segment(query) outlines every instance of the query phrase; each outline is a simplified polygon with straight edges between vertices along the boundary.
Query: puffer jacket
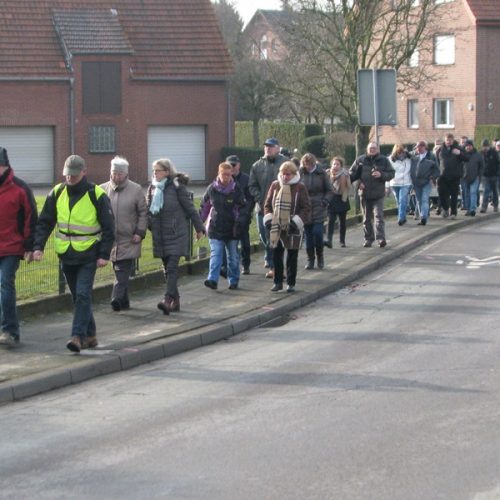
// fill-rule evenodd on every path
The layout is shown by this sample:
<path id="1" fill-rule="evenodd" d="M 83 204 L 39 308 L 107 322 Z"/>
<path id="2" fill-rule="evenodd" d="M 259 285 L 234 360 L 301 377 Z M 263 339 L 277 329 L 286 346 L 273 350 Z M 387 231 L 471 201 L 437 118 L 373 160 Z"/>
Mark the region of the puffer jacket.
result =
<path id="1" fill-rule="evenodd" d="M 394 176 L 389 182 L 389 186 L 408 186 L 412 184 L 410 172 L 411 168 L 411 162 L 410 155 L 405 152 L 404 157 L 397 157 L 389 156 L 389 160 L 395 172 Z"/>
<path id="2" fill-rule="evenodd" d="M 138 235 L 143 239 L 146 234 L 148 221 L 147 216 L 148 209 L 142 187 L 136 183 L 126 179 L 124 183 L 118 185 L 110 181 L 101 185 L 109 197 L 115 220 L 115 242 L 111 252 L 110 259 L 114 262 L 121 260 L 140 258 L 141 253 L 141 243 L 135 243 L 131 240 L 134 235 Z"/>
<path id="3" fill-rule="evenodd" d="M 325 169 L 321 165 L 316 165 L 315 169 L 310 173 L 304 166 L 300 167 L 299 172 L 302 183 L 306 186 L 310 198 L 312 210 L 310 224 L 323 223 L 327 217 L 328 205 L 331 200 L 333 195 L 331 182 Z"/>
<path id="4" fill-rule="evenodd" d="M 33 243 L 35 227 L 37 220 L 37 209 L 33 194 L 30 188 L 20 179 L 15 176 L 11 167 L 9 167 L 0 178 L 0 209 L 1 213 L 0 222 L 0 257 L 9 256 L 17 256 L 22 257 L 26 251 L 33 251 Z"/>
<path id="5" fill-rule="evenodd" d="M 360 184 L 359 189 L 365 199 L 373 200 L 385 197 L 385 183 L 393 178 L 395 174 L 394 169 L 386 156 L 379 154 L 374 156 L 364 155 L 360 156 L 353 164 L 349 171 L 352 183 L 360 179 Z M 382 175 L 377 178 L 372 176 L 373 170 L 378 170 Z"/>
<path id="6" fill-rule="evenodd" d="M 177 174 L 166 186 L 163 193 L 164 199 L 162 209 L 156 214 L 148 213 L 149 226 L 151 230 L 153 239 L 153 257 L 163 258 L 171 255 L 180 256 L 189 256 L 189 233 L 190 229 L 189 220 L 193 223 L 196 232 L 204 232 L 204 227 L 187 189 L 189 178 L 183 174 Z M 146 197 L 148 209 L 150 208 L 155 188 L 150 184 Z"/>
<path id="7" fill-rule="evenodd" d="M 225 187 L 216 179 L 207 189 L 202 199 L 200 214 L 202 221 L 206 222 L 208 237 L 212 239 L 227 241 L 235 239 L 239 239 L 241 228 L 239 217 L 240 217 L 240 211 L 245 207 L 245 199 L 239 185 L 233 180 Z"/>

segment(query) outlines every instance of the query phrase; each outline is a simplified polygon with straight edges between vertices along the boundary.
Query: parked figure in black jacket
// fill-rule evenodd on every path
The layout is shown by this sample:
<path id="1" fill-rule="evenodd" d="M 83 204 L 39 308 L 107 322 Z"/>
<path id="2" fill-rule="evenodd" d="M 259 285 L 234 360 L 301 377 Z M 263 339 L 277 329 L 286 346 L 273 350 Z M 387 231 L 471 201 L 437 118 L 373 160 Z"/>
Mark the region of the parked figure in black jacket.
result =
<path id="1" fill-rule="evenodd" d="M 445 219 L 450 215 L 453 220 L 457 214 L 458 195 L 461 179 L 463 175 L 463 163 L 467 160 L 463 151 L 455 140 L 452 133 L 446 134 L 444 143 L 437 153 L 437 158 L 440 169 L 440 176 L 438 180 L 438 191 L 442 210 L 441 214 Z"/>
<path id="2" fill-rule="evenodd" d="M 497 213 L 499 201 L 497 181 L 499 166 L 499 157 L 495 149 L 491 148 L 488 138 L 482 141 L 482 146 L 481 153 L 484 161 L 483 184 L 483 195 L 480 212 L 485 214 L 491 195 L 491 200 L 493 204 L 493 210 Z"/>

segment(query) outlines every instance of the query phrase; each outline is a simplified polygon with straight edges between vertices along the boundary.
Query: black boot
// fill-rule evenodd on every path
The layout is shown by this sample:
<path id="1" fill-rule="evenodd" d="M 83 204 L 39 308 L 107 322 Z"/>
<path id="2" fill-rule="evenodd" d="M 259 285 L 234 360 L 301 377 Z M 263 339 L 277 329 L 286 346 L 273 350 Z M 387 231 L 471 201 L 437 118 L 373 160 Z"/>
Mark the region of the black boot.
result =
<path id="1" fill-rule="evenodd" d="M 308 248 L 306 249 L 307 253 L 307 263 L 305 267 L 306 270 L 311 270 L 314 268 L 315 254 L 314 248 Z"/>
<path id="2" fill-rule="evenodd" d="M 317 265 L 318 269 L 323 269 L 324 267 L 324 250 L 323 246 L 317 246 L 316 249 Z"/>

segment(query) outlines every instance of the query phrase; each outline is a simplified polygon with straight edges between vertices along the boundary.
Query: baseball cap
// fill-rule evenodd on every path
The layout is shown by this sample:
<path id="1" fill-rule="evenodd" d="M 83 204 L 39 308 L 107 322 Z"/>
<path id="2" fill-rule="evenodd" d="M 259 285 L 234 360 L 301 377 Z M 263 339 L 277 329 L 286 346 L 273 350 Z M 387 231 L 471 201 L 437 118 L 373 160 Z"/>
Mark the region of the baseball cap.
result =
<path id="1" fill-rule="evenodd" d="M 272 137 L 265 140 L 264 145 L 269 146 L 279 146 L 279 142 L 276 138 Z"/>
<path id="2" fill-rule="evenodd" d="M 85 162 L 83 158 L 77 155 L 71 155 L 65 160 L 63 171 L 63 175 L 68 175 L 72 176 L 79 175 L 85 168 Z"/>
<path id="3" fill-rule="evenodd" d="M 240 160 L 237 155 L 229 155 L 225 160 L 227 163 L 234 164 L 240 163 Z"/>

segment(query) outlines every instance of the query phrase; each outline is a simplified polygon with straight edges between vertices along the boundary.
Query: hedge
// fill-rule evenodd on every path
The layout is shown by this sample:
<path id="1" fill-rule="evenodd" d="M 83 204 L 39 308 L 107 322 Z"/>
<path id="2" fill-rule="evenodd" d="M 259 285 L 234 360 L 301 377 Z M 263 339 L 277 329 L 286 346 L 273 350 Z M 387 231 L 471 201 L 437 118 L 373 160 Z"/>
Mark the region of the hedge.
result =
<path id="1" fill-rule="evenodd" d="M 478 125 L 475 129 L 475 138 L 474 143 L 476 144 L 476 148 L 480 146 L 482 141 L 486 138 L 490 140 L 490 142 L 496 139 L 500 139 L 500 125 Z"/>
<path id="2" fill-rule="evenodd" d="M 270 137 L 276 137 L 282 146 L 292 150 L 299 147 L 304 139 L 312 135 L 319 135 L 323 133 L 323 129 L 321 125 L 262 121 L 259 124 L 259 144 L 263 144 L 266 139 Z M 251 121 L 240 121 L 235 123 L 235 145 L 239 147 L 253 148 L 253 126 Z"/>

